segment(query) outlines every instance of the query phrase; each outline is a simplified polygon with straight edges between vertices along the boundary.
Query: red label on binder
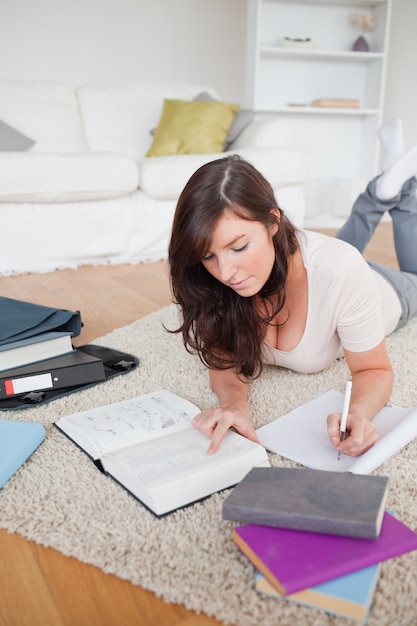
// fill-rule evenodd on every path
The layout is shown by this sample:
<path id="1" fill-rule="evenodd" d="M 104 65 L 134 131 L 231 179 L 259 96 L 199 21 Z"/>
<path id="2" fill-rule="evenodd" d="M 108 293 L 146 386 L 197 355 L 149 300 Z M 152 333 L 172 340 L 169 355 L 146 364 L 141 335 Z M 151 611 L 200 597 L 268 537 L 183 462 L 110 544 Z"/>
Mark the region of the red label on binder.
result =
<path id="1" fill-rule="evenodd" d="M 5 383 L 5 389 L 6 395 L 12 395 L 15 393 L 14 390 L 13 380 L 6 380 Z"/>

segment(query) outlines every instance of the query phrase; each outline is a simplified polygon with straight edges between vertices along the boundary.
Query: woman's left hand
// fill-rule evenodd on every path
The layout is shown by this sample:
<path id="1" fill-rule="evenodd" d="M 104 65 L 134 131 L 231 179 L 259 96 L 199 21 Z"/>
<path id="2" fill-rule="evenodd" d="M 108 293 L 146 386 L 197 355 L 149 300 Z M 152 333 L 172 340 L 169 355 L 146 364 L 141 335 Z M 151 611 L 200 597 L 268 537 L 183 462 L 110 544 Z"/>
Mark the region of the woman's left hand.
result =
<path id="1" fill-rule="evenodd" d="M 204 410 L 192 419 L 193 426 L 199 430 L 211 440 L 208 450 L 208 454 L 211 455 L 217 451 L 224 437 L 229 429 L 233 429 L 245 437 L 259 443 L 249 412 L 249 408 L 246 402 L 235 402 L 237 403 L 221 407 L 217 407 Z"/>

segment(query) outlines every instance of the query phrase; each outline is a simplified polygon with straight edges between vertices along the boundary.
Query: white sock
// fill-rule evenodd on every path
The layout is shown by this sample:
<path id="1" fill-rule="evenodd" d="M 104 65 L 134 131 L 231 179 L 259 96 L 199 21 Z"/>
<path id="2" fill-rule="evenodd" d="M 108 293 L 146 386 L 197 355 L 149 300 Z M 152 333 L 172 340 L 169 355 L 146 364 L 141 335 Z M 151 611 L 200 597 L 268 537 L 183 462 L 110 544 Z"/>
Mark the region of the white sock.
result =
<path id="1" fill-rule="evenodd" d="M 406 152 L 398 159 L 391 164 L 388 168 L 378 179 L 376 185 L 376 196 L 381 200 L 389 200 L 396 197 L 401 190 L 405 182 L 417 174 L 417 144 Z"/>
<path id="2" fill-rule="evenodd" d="M 382 166 L 382 170 L 383 172 L 404 153 L 403 131 L 402 120 L 398 118 L 392 118 L 385 120 L 378 130 L 378 135 L 383 149 Z"/>

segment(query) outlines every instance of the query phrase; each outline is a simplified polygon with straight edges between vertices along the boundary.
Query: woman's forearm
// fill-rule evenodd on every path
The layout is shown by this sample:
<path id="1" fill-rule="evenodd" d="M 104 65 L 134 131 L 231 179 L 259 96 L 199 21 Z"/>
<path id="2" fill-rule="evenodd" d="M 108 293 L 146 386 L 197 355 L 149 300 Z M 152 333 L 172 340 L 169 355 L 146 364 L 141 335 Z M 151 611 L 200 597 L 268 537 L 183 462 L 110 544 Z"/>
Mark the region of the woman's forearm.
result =
<path id="1" fill-rule="evenodd" d="M 210 369 L 209 374 L 211 387 L 213 391 L 219 399 L 220 406 L 225 406 L 239 404 L 247 405 L 249 385 L 246 380 L 238 376 L 234 369 L 220 370 L 214 370 Z"/>
<path id="2" fill-rule="evenodd" d="M 349 412 L 350 416 L 361 415 L 372 421 L 376 414 L 387 402 L 391 394 L 393 381 L 392 371 L 384 369 L 369 370 L 357 372 L 352 375 L 352 393 Z"/>

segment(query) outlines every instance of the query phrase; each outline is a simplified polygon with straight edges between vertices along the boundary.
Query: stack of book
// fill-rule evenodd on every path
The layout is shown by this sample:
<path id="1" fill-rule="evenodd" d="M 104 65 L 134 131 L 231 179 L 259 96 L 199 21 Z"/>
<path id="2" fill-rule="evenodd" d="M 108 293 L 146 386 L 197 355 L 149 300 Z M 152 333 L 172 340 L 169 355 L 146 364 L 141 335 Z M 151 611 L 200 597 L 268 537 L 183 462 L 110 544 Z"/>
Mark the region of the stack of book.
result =
<path id="1" fill-rule="evenodd" d="M 256 568 L 255 587 L 260 593 L 314 607 L 362 622 L 366 621 L 377 585 L 382 562 L 417 549 L 417 534 L 385 509 L 389 479 L 382 476 L 297 468 L 274 468 L 253 468 L 224 501 L 222 518 L 243 523 L 233 529 L 233 541 Z"/>
<path id="2" fill-rule="evenodd" d="M 100 381 L 105 379 L 105 369 L 102 361 L 73 347 L 72 338 L 80 333 L 82 325 L 80 312 L 60 309 L 0 296 L 0 315 L 2 322 L 0 329 L 0 408 L 15 408 L 14 399 L 30 394 L 42 396 L 49 390 L 71 388 Z"/>
<path id="3" fill-rule="evenodd" d="M 23 339 L 0 344 L 0 400 L 6 399 L 44 390 L 69 388 L 100 381 L 105 379 L 105 373 L 103 361 L 99 358 L 92 356 L 72 347 L 72 332 L 45 332 Z"/>
<path id="4" fill-rule="evenodd" d="M 80 312 L 54 308 L 0 296 L 0 410 L 10 409 L 34 402 L 41 402 L 47 391 L 57 389 L 73 389 L 80 385 L 105 380 L 105 368 L 102 360 L 74 348 L 72 342 L 72 337 L 79 334 L 82 326 Z M 46 435 L 44 427 L 38 423 L 0 419 L 0 489 L 25 462 L 43 441 Z"/>

